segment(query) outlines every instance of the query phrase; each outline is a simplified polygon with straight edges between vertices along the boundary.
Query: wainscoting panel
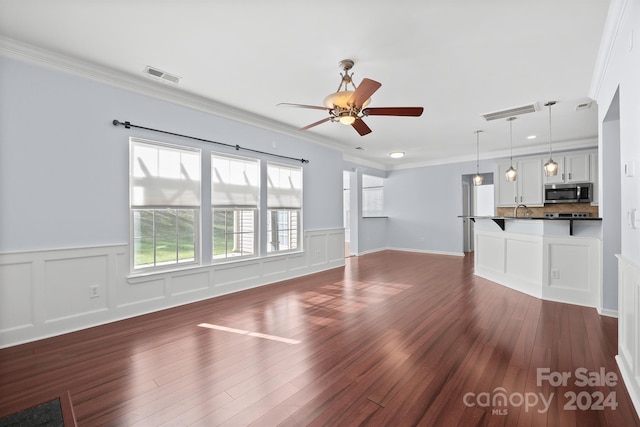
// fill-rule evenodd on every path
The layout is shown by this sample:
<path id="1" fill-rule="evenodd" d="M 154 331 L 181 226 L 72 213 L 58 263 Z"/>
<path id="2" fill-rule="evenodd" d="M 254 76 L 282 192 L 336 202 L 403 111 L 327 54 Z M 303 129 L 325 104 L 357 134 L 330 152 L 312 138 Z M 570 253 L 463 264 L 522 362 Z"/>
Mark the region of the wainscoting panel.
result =
<path id="1" fill-rule="evenodd" d="M 118 300 L 117 307 L 120 308 L 142 303 L 163 299 L 166 295 L 166 278 L 159 278 L 151 280 L 151 279 L 141 282 L 137 282 L 133 284 L 123 280 L 118 284 Z"/>
<path id="2" fill-rule="evenodd" d="M 618 338 L 619 353 L 616 359 L 627 389 L 636 409 L 640 415 L 640 266 L 622 255 L 618 255 L 619 279 L 618 329 L 619 333 Z"/>
<path id="3" fill-rule="evenodd" d="M 599 307 L 602 280 L 601 275 L 601 240 L 593 237 L 546 237 L 497 231 L 476 230 L 475 235 L 476 252 L 475 257 L 475 274 L 516 290 L 543 299 L 592 307 Z"/>
<path id="4" fill-rule="evenodd" d="M 601 241 L 596 238 L 581 237 L 565 238 L 550 238 L 544 238 L 544 262 L 543 295 L 545 299 L 594 307 L 599 307 L 601 298 Z"/>
<path id="5" fill-rule="evenodd" d="M 51 322 L 105 309 L 107 308 L 108 277 L 107 264 L 107 254 L 96 256 L 76 257 L 61 259 L 46 260 L 44 264 L 45 272 L 44 296 L 46 321 Z"/>
<path id="6" fill-rule="evenodd" d="M 33 314 L 33 294 L 32 263 L 27 262 L 21 263 L 0 265 L 0 325 L 9 330 L 19 329 L 32 326 L 35 322 Z"/>
<path id="7" fill-rule="evenodd" d="M 307 258 L 305 252 L 300 254 L 293 254 L 287 257 L 288 265 L 288 272 L 294 272 L 300 271 L 306 269 L 308 264 Z M 342 259 L 342 265 L 344 265 L 344 259 Z M 337 263 L 340 264 L 340 260 L 337 260 Z"/>
<path id="8" fill-rule="evenodd" d="M 344 251 L 345 249 L 345 237 L 343 232 L 335 232 L 327 235 L 327 255 L 329 263 L 344 262 L 345 255 Z"/>
<path id="9" fill-rule="evenodd" d="M 327 263 L 328 236 L 316 234 L 315 232 L 308 235 L 306 240 L 310 261 L 310 265 L 313 266 L 321 265 Z"/>
<path id="10" fill-rule="evenodd" d="M 233 262 L 211 266 L 213 267 L 213 279 L 215 288 L 230 287 L 228 286 L 237 285 L 236 289 L 241 289 L 245 287 L 249 287 L 248 284 L 258 281 L 261 276 L 261 262 L 257 259 L 252 260 Z M 215 294 L 219 294 L 218 290 Z"/>
<path id="11" fill-rule="evenodd" d="M 476 272 L 480 267 L 481 269 L 502 274 L 506 271 L 505 254 L 505 240 L 502 236 L 491 233 L 487 233 L 476 231 L 475 236 L 475 247 L 476 249 L 475 256 Z"/>
<path id="12" fill-rule="evenodd" d="M 261 258 L 206 265 L 172 271 L 132 275 L 129 270 L 129 245 L 120 245 L 0 254 L 0 348 L 61 334 L 242 290 L 337 267 L 344 266 L 344 229 L 328 229 L 304 232 L 304 251 L 269 256 Z"/>
<path id="13" fill-rule="evenodd" d="M 205 290 L 209 288 L 209 281 L 210 271 L 199 271 L 189 274 L 183 274 L 172 276 L 171 285 L 171 295 L 181 295 L 193 292 Z"/>
<path id="14" fill-rule="evenodd" d="M 262 265 L 263 267 L 263 276 L 266 277 L 281 275 L 287 273 L 287 259 L 280 257 L 274 257 L 276 258 L 265 260 Z"/>
<path id="15" fill-rule="evenodd" d="M 514 237 L 506 239 L 506 274 L 533 282 L 539 282 L 541 278 L 541 274 L 542 254 L 540 250 L 541 241 L 540 237 L 528 236 Z"/>

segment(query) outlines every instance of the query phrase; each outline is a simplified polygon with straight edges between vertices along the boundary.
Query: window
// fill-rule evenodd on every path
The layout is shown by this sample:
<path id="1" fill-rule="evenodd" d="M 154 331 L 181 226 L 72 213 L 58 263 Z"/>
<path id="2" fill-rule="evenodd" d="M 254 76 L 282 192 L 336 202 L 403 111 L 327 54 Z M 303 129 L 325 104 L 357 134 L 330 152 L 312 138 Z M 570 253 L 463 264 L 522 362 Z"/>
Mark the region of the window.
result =
<path id="1" fill-rule="evenodd" d="M 300 250 L 301 217 L 302 199 L 302 168 L 268 163 L 267 168 L 267 238 L 268 242 L 267 247 L 268 252 Z"/>
<path id="2" fill-rule="evenodd" d="M 198 228 L 200 210 L 200 151 L 195 149 L 181 148 L 130 138 L 130 199 L 132 234 L 132 265 L 134 270 L 170 266 L 181 264 L 198 262 L 199 252 Z"/>
<path id="3" fill-rule="evenodd" d="M 212 231 L 213 253 L 213 259 L 223 259 L 232 257 L 253 256 L 257 254 L 257 230 L 259 190 L 259 165 L 257 160 L 216 155 L 212 155 L 211 169 L 212 179 L 212 205 L 213 227 Z"/>
<path id="4" fill-rule="evenodd" d="M 362 175 L 362 217 L 377 217 L 384 216 L 384 179 L 379 177 L 367 175 Z"/>

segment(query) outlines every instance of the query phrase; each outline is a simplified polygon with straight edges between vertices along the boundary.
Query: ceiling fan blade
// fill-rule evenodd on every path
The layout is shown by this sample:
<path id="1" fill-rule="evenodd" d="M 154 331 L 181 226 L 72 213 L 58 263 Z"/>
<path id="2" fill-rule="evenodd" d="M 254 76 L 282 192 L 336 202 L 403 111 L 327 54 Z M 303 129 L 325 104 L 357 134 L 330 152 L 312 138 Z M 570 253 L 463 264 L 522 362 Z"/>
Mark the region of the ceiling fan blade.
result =
<path id="1" fill-rule="evenodd" d="M 368 99 L 381 87 L 381 83 L 367 78 L 364 78 L 354 93 L 351 97 L 348 102 L 349 105 L 354 105 L 358 108 L 361 108 L 363 103 Z"/>
<path id="2" fill-rule="evenodd" d="M 321 120 L 313 123 L 304 127 L 299 129 L 300 130 L 306 130 L 316 126 L 325 122 L 331 120 L 331 117 L 327 117 L 327 118 Z"/>
<path id="3" fill-rule="evenodd" d="M 365 116 L 372 116 L 376 115 L 381 116 L 405 116 L 418 117 L 422 115 L 424 108 L 422 107 L 376 107 L 372 108 L 367 108 L 362 111 Z"/>
<path id="4" fill-rule="evenodd" d="M 329 108 L 322 106 L 317 106 L 300 104 L 288 103 L 280 103 L 276 105 L 279 106 L 291 107 L 302 108 L 311 109 L 324 110 L 326 111 L 330 109 Z"/>
<path id="5" fill-rule="evenodd" d="M 358 118 L 359 119 L 356 119 L 352 125 L 353 128 L 362 136 L 366 135 L 372 132 L 372 131 L 364 121 Z"/>

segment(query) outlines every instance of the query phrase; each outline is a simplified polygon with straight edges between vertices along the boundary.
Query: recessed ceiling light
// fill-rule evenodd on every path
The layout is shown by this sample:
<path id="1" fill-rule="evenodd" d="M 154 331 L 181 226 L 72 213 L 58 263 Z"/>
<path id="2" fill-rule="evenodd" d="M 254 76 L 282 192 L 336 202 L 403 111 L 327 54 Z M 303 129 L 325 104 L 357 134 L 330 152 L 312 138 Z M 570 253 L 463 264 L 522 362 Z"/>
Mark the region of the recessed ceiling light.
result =
<path id="1" fill-rule="evenodd" d="M 389 153 L 389 156 L 392 158 L 401 158 L 405 156 L 405 152 L 401 152 L 399 151 L 397 152 L 393 152 Z"/>
<path id="2" fill-rule="evenodd" d="M 526 137 L 528 138 L 526 139 L 536 139 L 536 135 L 530 135 Z"/>

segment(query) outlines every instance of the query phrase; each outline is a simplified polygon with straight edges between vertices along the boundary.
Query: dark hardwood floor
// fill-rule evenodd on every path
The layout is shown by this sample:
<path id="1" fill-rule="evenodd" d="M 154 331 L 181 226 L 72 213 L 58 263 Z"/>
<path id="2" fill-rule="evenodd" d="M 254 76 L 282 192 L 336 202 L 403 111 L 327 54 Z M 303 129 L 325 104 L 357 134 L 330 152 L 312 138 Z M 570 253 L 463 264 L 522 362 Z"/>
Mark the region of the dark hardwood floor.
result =
<path id="1" fill-rule="evenodd" d="M 0 350 L 0 417 L 69 391 L 78 426 L 282 425 L 346 426 L 359 425 L 382 426 L 640 426 L 614 360 L 617 350 L 617 319 L 600 317 L 594 309 L 542 301 L 473 276 L 473 258 L 386 251 L 347 259 L 346 267 L 36 342 Z M 590 384 L 582 384 L 582 369 L 607 376 L 607 382 L 589 373 Z M 570 373 L 565 386 L 553 382 L 561 373 Z M 539 378 L 547 371 L 549 380 Z"/>

